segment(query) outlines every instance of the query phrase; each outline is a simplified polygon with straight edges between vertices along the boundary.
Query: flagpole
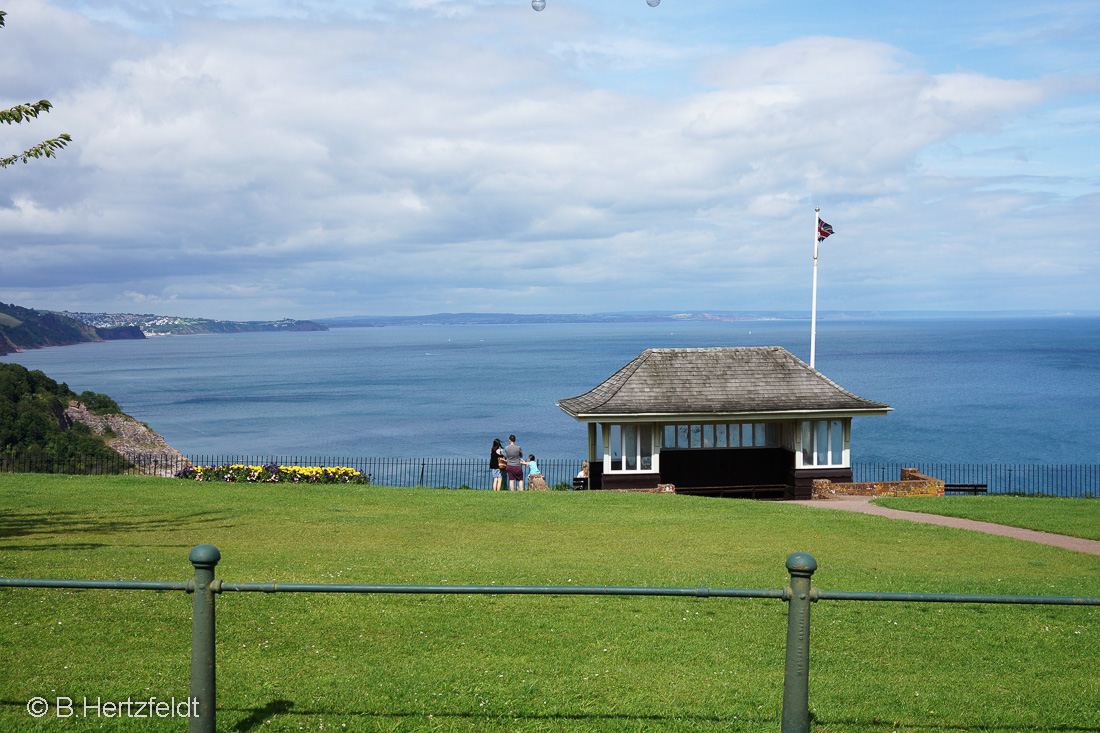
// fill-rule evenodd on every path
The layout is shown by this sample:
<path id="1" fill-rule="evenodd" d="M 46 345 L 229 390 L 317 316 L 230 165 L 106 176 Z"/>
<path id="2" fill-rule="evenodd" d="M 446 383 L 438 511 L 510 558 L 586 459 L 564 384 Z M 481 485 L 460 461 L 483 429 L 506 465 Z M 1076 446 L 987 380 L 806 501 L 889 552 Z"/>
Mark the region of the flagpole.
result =
<path id="1" fill-rule="evenodd" d="M 817 287 L 818 261 L 819 229 L 820 223 L 819 207 L 815 207 L 815 222 L 813 235 L 814 243 L 813 268 L 812 302 L 811 325 L 811 334 L 810 367 L 815 368 L 816 336 Z"/>

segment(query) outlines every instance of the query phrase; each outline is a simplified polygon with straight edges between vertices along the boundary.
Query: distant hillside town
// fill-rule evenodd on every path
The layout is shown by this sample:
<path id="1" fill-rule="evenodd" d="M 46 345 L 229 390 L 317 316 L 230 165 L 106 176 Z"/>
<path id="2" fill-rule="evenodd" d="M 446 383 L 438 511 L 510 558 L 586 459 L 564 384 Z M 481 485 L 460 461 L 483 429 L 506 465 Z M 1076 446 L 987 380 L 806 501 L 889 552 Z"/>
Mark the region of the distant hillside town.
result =
<path id="1" fill-rule="evenodd" d="M 240 322 L 141 314 L 117 314 L 41 311 L 12 304 L 0 303 L 0 355 L 31 349 L 121 339 L 143 339 L 154 336 L 283 331 L 326 331 L 329 327 L 313 322 L 288 319 L 273 321 Z"/>
<path id="2" fill-rule="evenodd" d="M 315 322 L 290 319 L 283 319 L 272 321 L 229 321 L 148 314 L 118 314 L 75 312 L 61 311 L 60 314 L 97 328 L 139 327 L 146 337 L 189 334 L 212 333 L 228 333 L 286 331 L 326 331 L 329 327 Z"/>

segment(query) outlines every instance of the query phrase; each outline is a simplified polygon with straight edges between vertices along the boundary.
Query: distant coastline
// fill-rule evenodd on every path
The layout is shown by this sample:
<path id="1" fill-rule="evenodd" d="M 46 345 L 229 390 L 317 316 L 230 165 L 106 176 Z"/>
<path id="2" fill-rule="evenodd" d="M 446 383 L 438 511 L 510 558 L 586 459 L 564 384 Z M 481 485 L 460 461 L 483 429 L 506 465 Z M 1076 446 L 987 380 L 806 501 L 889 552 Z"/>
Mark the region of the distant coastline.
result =
<path id="1" fill-rule="evenodd" d="M 404 316 L 367 315 L 315 318 L 311 321 L 332 328 L 402 326 L 420 325 L 505 325 L 583 323 L 730 322 L 761 321 L 808 321 L 810 314 L 802 311 L 632 311 L 584 314 L 447 313 Z M 1077 312 L 1045 310 L 1041 311 L 819 311 L 818 320 L 923 319 L 1019 318 L 1034 317 L 1100 317 L 1100 311 Z"/>
<path id="2" fill-rule="evenodd" d="M 297 320 L 288 318 L 270 321 L 233 321 L 149 314 L 116 314 L 60 311 L 59 314 L 100 329 L 138 328 L 147 337 L 179 335 L 288 331 L 326 331 L 327 327 L 317 322 Z"/>
<path id="3" fill-rule="evenodd" d="M 137 340 L 158 336 L 178 335 L 286 331 L 327 331 L 327 327 L 318 323 L 290 319 L 242 322 L 143 314 L 112 314 L 39 310 L 0 302 L 0 355 L 33 349 L 114 340 Z"/>
<path id="4" fill-rule="evenodd" d="M 377 328 L 397 326 L 474 326 L 497 325 L 762 322 L 806 322 L 810 317 L 806 311 L 635 311 L 588 313 L 540 313 L 530 314 L 475 312 L 414 315 L 366 315 L 325 317 L 308 320 L 284 319 L 268 321 L 235 321 L 151 314 L 103 313 L 37 310 L 0 302 L 0 355 L 31 349 L 117 339 L 140 339 L 178 335 L 202 335 L 257 332 L 305 332 L 344 328 Z M 919 320 L 1100 317 L 1100 311 L 1017 310 L 1011 311 L 851 311 L 832 310 L 818 312 L 818 321 Z"/>
<path id="5" fill-rule="evenodd" d="M 40 311 L 0 302 L 0 356 L 23 350 L 90 342 L 137 339 L 145 338 L 140 329 L 127 326 L 99 328 L 60 314 Z"/>

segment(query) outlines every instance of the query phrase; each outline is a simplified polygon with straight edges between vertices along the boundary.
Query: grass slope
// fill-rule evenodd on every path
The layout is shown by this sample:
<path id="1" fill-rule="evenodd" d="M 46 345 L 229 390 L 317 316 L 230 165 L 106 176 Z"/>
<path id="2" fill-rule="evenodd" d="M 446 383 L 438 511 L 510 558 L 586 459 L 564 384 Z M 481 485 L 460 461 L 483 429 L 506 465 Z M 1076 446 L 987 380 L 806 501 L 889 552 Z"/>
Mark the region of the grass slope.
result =
<path id="1" fill-rule="evenodd" d="M 603 493 L 504 493 L 344 486 L 222 485 L 136 477 L 97 478 L 0 475 L 0 576 L 172 580 L 193 575 L 186 556 L 193 544 L 212 543 L 223 552 L 216 577 L 231 581 L 378 583 L 649 585 L 779 588 L 788 582 L 783 562 L 792 551 L 810 551 L 820 563 L 814 584 L 829 589 L 1100 595 L 1100 558 L 994 536 L 783 504 L 670 496 Z M 772 600 L 581 597 L 268 595 L 224 594 L 217 599 L 219 730 L 510 731 L 775 731 L 780 725 L 786 605 Z M 1100 651 L 1100 608 L 821 602 L 813 607 L 810 696 L 816 731 L 1100 730 L 1100 685 L 1094 667 Z M 24 706 L 32 696 L 112 699 L 187 696 L 191 597 L 181 593 L 0 588 L 0 640 L 6 659 L 0 678 L 0 730 L 180 730 L 176 722 L 29 717 Z"/>
<path id="2" fill-rule="evenodd" d="M 888 508 L 963 518 L 1095 540 L 1100 540 L 1100 500 L 1045 497 L 1026 497 L 990 496 L 966 497 L 952 496 L 948 497 L 879 498 L 875 503 Z"/>

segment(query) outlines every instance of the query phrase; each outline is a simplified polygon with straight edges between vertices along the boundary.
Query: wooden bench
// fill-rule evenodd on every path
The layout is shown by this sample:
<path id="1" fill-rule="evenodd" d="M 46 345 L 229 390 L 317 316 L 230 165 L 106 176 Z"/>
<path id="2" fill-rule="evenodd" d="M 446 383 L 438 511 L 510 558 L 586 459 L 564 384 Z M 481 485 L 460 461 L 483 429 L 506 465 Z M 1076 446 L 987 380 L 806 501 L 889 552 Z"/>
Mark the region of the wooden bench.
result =
<path id="1" fill-rule="evenodd" d="M 588 486 L 589 478 L 583 477 L 577 476 L 579 477 L 574 477 L 572 482 L 573 490 L 587 490 Z"/>
<path id="2" fill-rule="evenodd" d="M 987 484 L 980 484 L 975 483 L 971 484 L 945 484 L 944 488 L 945 492 L 960 493 L 967 493 L 974 495 L 987 493 Z"/>

